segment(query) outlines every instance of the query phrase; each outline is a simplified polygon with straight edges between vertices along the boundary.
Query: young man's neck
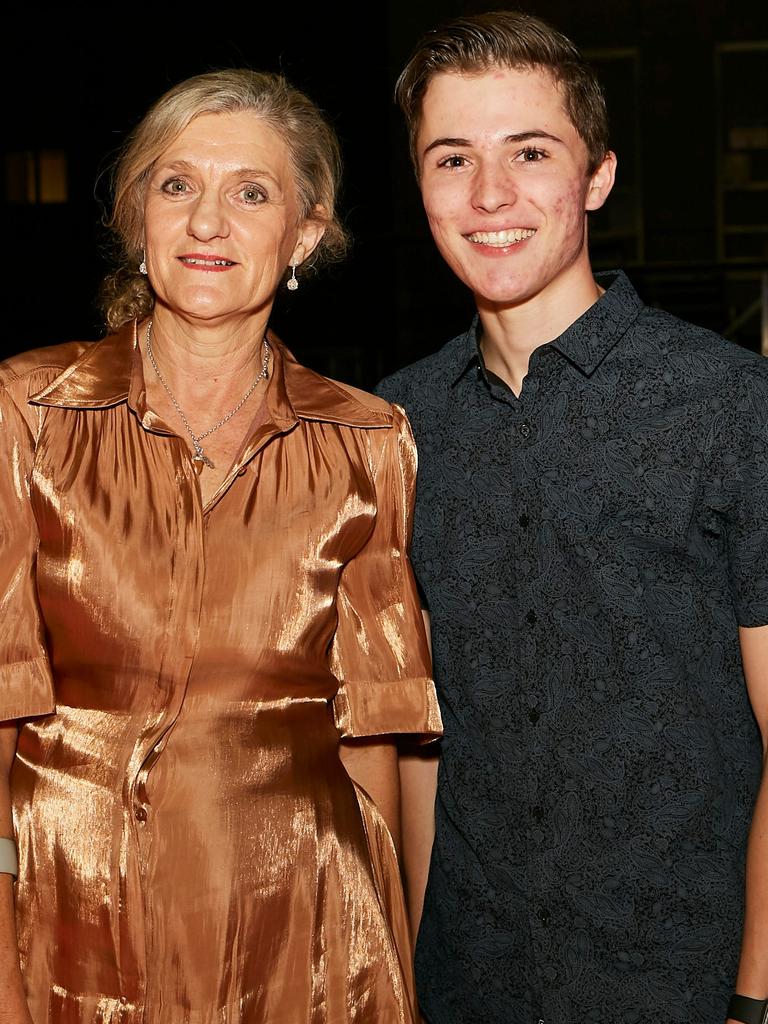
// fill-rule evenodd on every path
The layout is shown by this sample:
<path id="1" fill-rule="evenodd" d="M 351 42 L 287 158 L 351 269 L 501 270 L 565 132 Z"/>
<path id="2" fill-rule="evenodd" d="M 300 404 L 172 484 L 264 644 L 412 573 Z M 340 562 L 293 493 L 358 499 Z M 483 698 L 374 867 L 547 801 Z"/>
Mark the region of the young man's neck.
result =
<path id="1" fill-rule="evenodd" d="M 573 276 L 569 275 L 561 282 L 552 282 L 545 291 L 514 307 L 487 303 L 476 296 L 481 324 L 481 348 L 487 369 L 503 380 L 519 395 L 527 372 L 531 353 L 540 346 L 556 339 L 594 304 L 604 291 L 595 280 L 587 263 L 583 271 Z"/>

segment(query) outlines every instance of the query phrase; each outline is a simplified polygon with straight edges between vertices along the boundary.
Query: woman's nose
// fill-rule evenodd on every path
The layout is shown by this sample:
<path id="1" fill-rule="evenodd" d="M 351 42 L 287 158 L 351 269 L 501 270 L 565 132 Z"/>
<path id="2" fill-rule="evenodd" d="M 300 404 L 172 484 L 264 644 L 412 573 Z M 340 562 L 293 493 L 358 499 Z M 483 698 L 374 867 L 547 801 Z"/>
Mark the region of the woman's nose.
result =
<path id="1" fill-rule="evenodd" d="M 206 190 L 199 197 L 190 211 L 188 227 L 188 234 L 202 241 L 208 240 L 216 237 L 226 237 L 229 233 L 229 223 L 226 209 L 218 193 Z"/>

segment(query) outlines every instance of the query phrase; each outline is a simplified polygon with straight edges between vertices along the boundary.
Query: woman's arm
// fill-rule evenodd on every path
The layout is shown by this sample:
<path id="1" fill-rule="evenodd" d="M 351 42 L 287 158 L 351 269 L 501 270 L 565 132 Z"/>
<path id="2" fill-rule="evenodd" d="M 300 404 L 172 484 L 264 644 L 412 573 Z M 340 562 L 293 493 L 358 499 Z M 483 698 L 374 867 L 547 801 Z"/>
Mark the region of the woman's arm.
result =
<path id="1" fill-rule="evenodd" d="M 408 747 L 399 755 L 394 743 L 377 739 L 368 741 L 344 740 L 340 745 L 340 757 L 350 777 L 367 792 L 383 816 L 391 834 L 401 862 L 411 935 L 414 942 L 418 931 L 422 910 L 434 835 L 434 809 L 439 755 L 434 744 L 426 747 Z"/>
<path id="2" fill-rule="evenodd" d="M 421 918 L 435 832 L 435 816 L 434 812 L 439 758 L 439 752 L 435 743 L 425 747 L 405 749 L 401 753 L 399 765 L 400 770 L 402 837 L 402 862 L 405 892 L 412 940 L 415 944 Z"/>
<path id="3" fill-rule="evenodd" d="M 14 910 L 13 877 L 8 874 L 0 873 L 0 994 L 0 1024 L 32 1024 L 24 993 L 19 963 Z M 16 722 L 0 723 L 0 837 L 13 838 L 9 779 L 11 767 L 15 753 L 18 733 Z"/>
<path id="4" fill-rule="evenodd" d="M 402 860 L 405 894 L 412 940 L 415 945 L 421 918 L 435 832 L 435 805 L 439 759 L 439 744 L 402 747 L 399 762 L 401 797 L 402 843 Z M 423 608 L 422 613 L 429 652 L 432 657 L 431 623 L 428 611 Z"/>
<path id="5" fill-rule="evenodd" d="M 384 818 L 399 856 L 401 849 L 401 825 L 400 786 L 397 748 L 393 740 L 376 737 L 369 739 L 343 739 L 340 745 L 340 757 L 349 776 L 364 789 L 371 798 Z"/>
<path id="6" fill-rule="evenodd" d="M 757 999 L 768 998 L 768 626 L 740 629 L 741 651 L 750 700 L 760 729 L 763 743 L 763 777 L 753 816 L 748 846 L 746 870 L 746 908 L 740 966 L 736 988 L 739 994 Z"/>

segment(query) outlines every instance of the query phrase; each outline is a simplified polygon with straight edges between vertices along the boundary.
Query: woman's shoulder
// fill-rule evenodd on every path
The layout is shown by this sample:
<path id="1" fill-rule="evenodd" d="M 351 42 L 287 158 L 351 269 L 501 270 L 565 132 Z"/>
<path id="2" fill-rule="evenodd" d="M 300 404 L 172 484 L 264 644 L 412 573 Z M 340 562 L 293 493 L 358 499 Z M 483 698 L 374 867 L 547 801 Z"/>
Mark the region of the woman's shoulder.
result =
<path id="1" fill-rule="evenodd" d="M 356 402 L 364 408 L 382 415 L 388 418 L 393 418 L 393 405 L 388 401 L 374 394 L 344 382 L 325 377 L 326 383 L 337 389 L 346 397 Z"/>
<path id="2" fill-rule="evenodd" d="M 80 358 L 94 342 L 73 341 L 30 350 L 14 355 L 0 362 L 0 387 L 4 390 L 25 390 L 30 393 L 43 387 Z"/>
<path id="3" fill-rule="evenodd" d="M 282 356 L 283 371 L 286 390 L 294 411 L 301 418 L 312 420 L 325 420 L 354 427 L 378 427 L 391 425 L 395 414 L 392 405 L 387 401 L 357 387 L 322 375 L 299 363 L 283 345 L 279 343 L 279 351 Z"/>

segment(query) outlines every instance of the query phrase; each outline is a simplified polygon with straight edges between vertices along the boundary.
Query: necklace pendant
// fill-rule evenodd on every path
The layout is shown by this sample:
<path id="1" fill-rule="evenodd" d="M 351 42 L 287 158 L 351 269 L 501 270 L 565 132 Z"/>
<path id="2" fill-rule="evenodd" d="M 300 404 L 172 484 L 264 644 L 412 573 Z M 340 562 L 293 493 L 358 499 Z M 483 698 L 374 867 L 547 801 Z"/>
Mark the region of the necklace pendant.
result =
<path id="1" fill-rule="evenodd" d="M 202 472 L 203 465 L 205 465 L 212 469 L 215 468 L 213 463 L 204 453 L 203 448 L 197 448 L 193 457 L 193 462 L 196 463 L 195 469 L 198 473 Z"/>

